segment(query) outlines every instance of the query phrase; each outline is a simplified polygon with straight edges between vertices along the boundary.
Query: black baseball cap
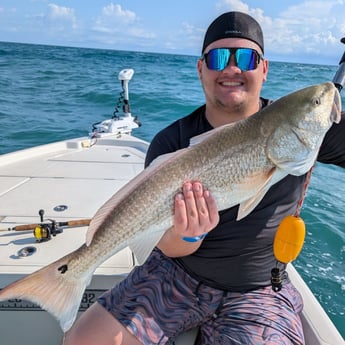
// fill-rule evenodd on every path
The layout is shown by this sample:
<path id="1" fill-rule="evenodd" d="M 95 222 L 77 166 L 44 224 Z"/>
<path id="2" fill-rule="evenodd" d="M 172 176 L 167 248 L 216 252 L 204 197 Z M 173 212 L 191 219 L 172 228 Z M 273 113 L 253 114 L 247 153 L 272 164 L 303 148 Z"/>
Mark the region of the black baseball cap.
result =
<path id="1" fill-rule="evenodd" d="M 242 38 L 250 40 L 257 44 L 262 50 L 264 53 L 264 44 L 263 33 L 261 28 L 258 22 L 252 17 L 245 13 L 234 11 L 224 13 L 215 19 L 210 25 L 207 30 L 205 35 L 202 49 L 202 53 L 204 52 L 206 47 L 213 42 L 220 39 L 227 38 Z"/>

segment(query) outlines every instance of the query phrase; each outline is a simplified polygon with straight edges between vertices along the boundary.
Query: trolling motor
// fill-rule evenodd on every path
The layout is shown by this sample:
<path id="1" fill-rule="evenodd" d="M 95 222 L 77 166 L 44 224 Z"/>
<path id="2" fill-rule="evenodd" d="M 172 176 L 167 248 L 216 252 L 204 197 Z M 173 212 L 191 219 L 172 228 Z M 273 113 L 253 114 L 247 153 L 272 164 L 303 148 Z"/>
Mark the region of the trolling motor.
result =
<path id="1" fill-rule="evenodd" d="M 118 78 L 121 82 L 122 90 L 120 93 L 113 115 L 111 119 L 106 120 L 93 124 L 93 130 L 92 137 L 96 137 L 103 133 L 109 133 L 130 134 L 132 130 L 141 126 L 141 123 L 139 122 L 137 116 L 133 117 L 131 113 L 129 99 L 129 88 L 128 86 L 129 82 L 132 78 L 134 73 L 134 69 L 124 69 L 119 72 Z M 123 116 L 118 116 L 119 108 L 122 103 L 123 105 Z"/>
<path id="2" fill-rule="evenodd" d="M 339 67 L 333 79 L 333 82 L 340 93 L 345 84 L 345 51 L 339 63 Z M 345 44 L 345 38 L 344 36 L 341 40 L 341 43 Z"/>
<path id="3" fill-rule="evenodd" d="M 280 224 L 276 232 L 273 244 L 273 250 L 276 261 L 276 266 L 271 271 L 271 285 L 274 292 L 279 292 L 282 288 L 286 265 L 296 259 L 302 249 L 304 242 L 306 230 L 304 222 L 300 217 L 300 213 L 312 171 L 312 168 L 307 175 L 305 184 L 297 208 L 295 215 L 289 215 L 284 218 Z M 338 69 L 333 79 L 333 83 L 340 93 L 345 84 L 345 51 L 339 63 Z M 340 42 L 345 44 L 345 37 L 343 37 Z"/>

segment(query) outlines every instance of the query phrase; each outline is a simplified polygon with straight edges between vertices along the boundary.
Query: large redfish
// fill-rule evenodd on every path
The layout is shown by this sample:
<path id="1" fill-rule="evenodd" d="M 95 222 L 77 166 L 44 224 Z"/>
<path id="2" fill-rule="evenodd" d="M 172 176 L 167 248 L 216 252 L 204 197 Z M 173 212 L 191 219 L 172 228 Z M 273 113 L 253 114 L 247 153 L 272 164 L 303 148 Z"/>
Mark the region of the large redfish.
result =
<path id="1" fill-rule="evenodd" d="M 332 124 L 340 121 L 340 95 L 332 83 L 324 83 L 295 92 L 276 101 L 272 105 L 244 120 L 217 128 L 193 139 L 189 147 L 159 158 L 120 190 L 98 210 L 91 223 L 87 234 L 86 243 L 78 249 L 59 260 L 4 288 L 0 293 L 0 300 L 18 298 L 32 301 L 48 311 L 58 319 L 63 330 L 67 331 L 74 322 L 83 293 L 97 267 L 108 258 L 127 246 L 131 248 L 141 263 L 144 260 L 167 229 L 172 225 L 173 203 L 174 195 L 181 190 L 182 183 L 186 180 L 198 180 L 211 191 L 220 210 L 239 204 L 238 220 L 249 214 L 262 199 L 269 188 L 288 174 L 299 175 L 306 173 L 313 165 L 325 134 Z"/>

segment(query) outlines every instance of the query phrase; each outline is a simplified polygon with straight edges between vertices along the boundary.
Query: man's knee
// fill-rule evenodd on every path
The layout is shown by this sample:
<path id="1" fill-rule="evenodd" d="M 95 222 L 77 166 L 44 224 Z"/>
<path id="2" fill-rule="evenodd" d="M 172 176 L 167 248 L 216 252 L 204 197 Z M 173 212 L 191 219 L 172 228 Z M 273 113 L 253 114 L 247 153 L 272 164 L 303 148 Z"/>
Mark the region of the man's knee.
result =
<path id="1" fill-rule="evenodd" d="M 117 320 L 105 309 L 100 304 L 96 303 L 85 312 L 84 312 L 72 327 L 65 335 L 63 345 L 92 345 L 96 344 L 109 345 L 124 345 L 128 344 L 133 345 L 140 345 L 140 342 Z"/>

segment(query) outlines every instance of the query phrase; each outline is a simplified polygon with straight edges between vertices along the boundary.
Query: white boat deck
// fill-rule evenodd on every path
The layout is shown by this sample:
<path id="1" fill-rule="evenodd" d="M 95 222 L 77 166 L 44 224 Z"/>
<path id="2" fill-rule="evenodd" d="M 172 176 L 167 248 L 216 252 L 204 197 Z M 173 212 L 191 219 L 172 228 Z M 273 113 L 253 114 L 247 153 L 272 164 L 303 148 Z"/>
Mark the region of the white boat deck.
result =
<path id="1" fill-rule="evenodd" d="M 91 147 L 82 147 L 90 143 L 88 139 L 84 138 L 47 145 L 2 156 L 0 163 L 0 206 L 1 228 L 11 228 L 17 225 L 40 222 L 39 210 L 44 209 L 44 218 L 62 221 L 91 218 L 103 202 L 112 196 L 115 192 L 143 169 L 143 162 L 147 146 L 145 142 L 126 135 L 116 138 L 105 135 L 97 140 L 97 144 Z M 36 245 L 40 252 L 25 259 L 35 266 L 46 265 L 47 260 L 54 260 L 83 243 L 86 228 L 82 229 L 64 229 L 63 236 L 56 236 L 49 242 L 37 244 L 31 232 L 0 232 L 1 238 L 8 241 L 6 247 L 0 251 L 0 258 L 2 273 L 5 266 L 20 266 L 25 262 L 14 261 L 13 256 L 23 245 L 28 244 Z M 66 206 L 66 210 L 58 211 L 61 205 Z M 52 248 L 61 248 L 53 252 Z M 29 269 L 25 269 L 25 273 L 29 273 Z"/>
<path id="2" fill-rule="evenodd" d="M 92 218 L 99 207 L 121 187 L 140 172 L 143 168 L 144 159 L 148 143 L 129 135 L 105 134 L 98 138 L 96 144 L 90 147 L 89 138 L 81 138 L 42 146 L 0 156 L 0 229 L 7 229 L 23 224 L 40 223 L 39 210 L 43 208 L 45 223 L 49 219 L 64 221 Z M 76 228 L 65 228 L 62 233 L 48 241 L 39 243 L 35 239 L 32 231 L 0 231 L 0 289 L 9 283 L 38 269 L 59 258 L 83 244 L 87 226 Z M 61 344 L 62 334 L 57 322 L 49 315 L 32 304 L 21 300 L 0 302 L 0 323 L 1 345 Z M 293 280 L 303 294 L 306 305 L 303 318 L 308 345 L 341 345 L 345 342 L 295 270 L 290 266 L 290 273 Z M 132 269 L 135 263 L 132 253 L 128 248 L 108 260 L 97 269 L 91 284 L 84 295 L 81 310 L 85 310 L 102 291 L 111 287 Z M 181 336 L 177 344 L 192 344 L 195 331 Z M 25 257 L 20 257 L 20 249 L 34 247 L 35 253 Z"/>

